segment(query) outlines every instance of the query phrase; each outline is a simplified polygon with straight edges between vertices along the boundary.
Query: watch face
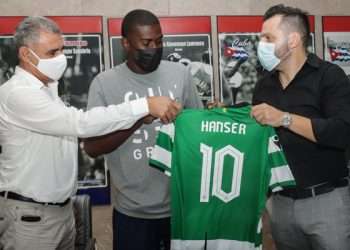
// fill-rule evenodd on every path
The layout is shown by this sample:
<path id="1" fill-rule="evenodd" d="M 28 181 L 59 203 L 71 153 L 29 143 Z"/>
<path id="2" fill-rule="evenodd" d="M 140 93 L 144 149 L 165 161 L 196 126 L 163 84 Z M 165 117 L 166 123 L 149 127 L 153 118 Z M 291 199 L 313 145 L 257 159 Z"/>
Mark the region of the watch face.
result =
<path id="1" fill-rule="evenodd" d="M 287 127 L 288 128 L 290 126 L 291 122 L 291 117 L 289 113 L 287 113 L 283 115 L 282 121 L 282 125 L 283 127 Z"/>

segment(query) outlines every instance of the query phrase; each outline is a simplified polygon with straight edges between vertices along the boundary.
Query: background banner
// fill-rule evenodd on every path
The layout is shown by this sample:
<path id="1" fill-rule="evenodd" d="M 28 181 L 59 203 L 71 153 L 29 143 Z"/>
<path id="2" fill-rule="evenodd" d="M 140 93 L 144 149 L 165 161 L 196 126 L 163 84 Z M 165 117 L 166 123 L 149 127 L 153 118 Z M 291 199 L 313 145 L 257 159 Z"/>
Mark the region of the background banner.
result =
<path id="1" fill-rule="evenodd" d="M 103 51 L 103 25 L 101 16 L 86 16 L 82 17 L 74 16 L 50 16 L 60 27 L 64 35 L 65 40 L 64 45 L 64 53 L 67 57 L 68 63 L 67 68 L 61 81 L 59 87 L 61 98 L 65 101 L 67 105 L 71 105 L 84 110 L 86 109 L 88 93 L 89 87 L 94 77 L 99 73 L 104 70 Z M 105 204 L 110 202 L 107 173 L 106 167 L 104 163 L 103 157 L 93 158 L 89 157 L 85 152 L 81 141 L 79 139 L 78 160 L 79 164 L 78 175 L 78 181 L 79 189 L 78 193 L 85 193 L 90 194 L 93 204 Z"/>
<path id="2" fill-rule="evenodd" d="M 324 50 L 324 58 L 329 61 L 333 63 L 338 64 L 345 72 L 350 79 L 350 16 L 326 16 L 322 18 L 323 24 L 323 28 Z"/>
<path id="3" fill-rule="evenodd" d="M 18 61 L 17 59 L 15 47 L 13 37 L 16 27 L 20 21 L 25 17 L 22 16 L 14 16 L 10 17 L 0 17 L 0 75 L 0 85 L 9 79 L 13 74 Z"/>

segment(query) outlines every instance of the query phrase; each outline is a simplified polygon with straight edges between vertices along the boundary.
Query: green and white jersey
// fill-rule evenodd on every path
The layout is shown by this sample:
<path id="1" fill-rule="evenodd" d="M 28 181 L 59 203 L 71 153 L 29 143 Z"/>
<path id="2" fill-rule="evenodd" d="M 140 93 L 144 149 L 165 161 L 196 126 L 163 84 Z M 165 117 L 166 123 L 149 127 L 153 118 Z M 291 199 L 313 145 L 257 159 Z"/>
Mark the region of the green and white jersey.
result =
<path id="1" fill-rule="evenodd" d="M 182 249 L 242 250 L 261 249 L 261 217 L 269 188 L 273 191 L 277 191 L 286 186 L 295 185 L 294 179 L 288 166 L 284 155 L 278 143 L 278 139 L 272 127 L 259 125 L 250 115 L 251 107 L 245 106 L 240 108 L 219 108 L 208 110 L 185 110 L 179 115 L 174 124 L 164 125 L 159 132 L 157 141 L 150 160 L 151 165 L 162 170 L 171 177 L 171 209 L 172 249 Z"/>

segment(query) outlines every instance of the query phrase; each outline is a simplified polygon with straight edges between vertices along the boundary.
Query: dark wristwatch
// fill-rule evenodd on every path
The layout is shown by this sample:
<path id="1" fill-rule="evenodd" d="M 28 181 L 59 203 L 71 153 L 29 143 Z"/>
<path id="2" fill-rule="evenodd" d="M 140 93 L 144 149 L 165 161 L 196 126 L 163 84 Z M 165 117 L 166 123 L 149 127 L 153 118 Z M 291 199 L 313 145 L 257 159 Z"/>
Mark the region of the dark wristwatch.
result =
<path id="1" fill-rule="evenodd" d="M 290 113 L 286 112 L 283 115 L 281 125 L 286 128 L 289 128 L 292 122 L 292 117 Z"/>

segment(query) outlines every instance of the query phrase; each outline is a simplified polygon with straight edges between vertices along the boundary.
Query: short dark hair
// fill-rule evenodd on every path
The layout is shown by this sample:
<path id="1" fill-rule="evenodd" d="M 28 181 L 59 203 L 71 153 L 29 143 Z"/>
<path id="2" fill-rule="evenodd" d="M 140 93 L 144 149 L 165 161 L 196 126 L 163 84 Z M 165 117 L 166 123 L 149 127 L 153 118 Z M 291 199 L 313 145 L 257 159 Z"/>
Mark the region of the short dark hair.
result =
<path id="1" fill-rule="evenodd" d="M 122 23 L 121 32 L 123 37 L 127 37 L 130 32 L 138 25 L 151 25 L 160 24 L 159 19 L 151 12 L 147 10 L 141 9 L 137 9 L 130 11 L 123 19 Z"/>
<path id="2" fill-rule="evenodd" d="M 265 21 L 276 15 L 281 15 L 282 19 L 281 24 L 285 22 L 292 26 L 292 27 L 296 29 L 297 32 L 299 32 L 302 38 L 304 48 L 306 49 L 308 45 L 310 34 L 310 26 L 307 12 L 297 8 L 286 6 L 282 4 L 278 4 L 269 8 L 265 13 L 263 19 Z"/>

